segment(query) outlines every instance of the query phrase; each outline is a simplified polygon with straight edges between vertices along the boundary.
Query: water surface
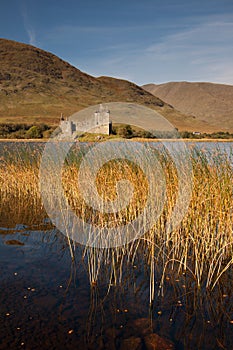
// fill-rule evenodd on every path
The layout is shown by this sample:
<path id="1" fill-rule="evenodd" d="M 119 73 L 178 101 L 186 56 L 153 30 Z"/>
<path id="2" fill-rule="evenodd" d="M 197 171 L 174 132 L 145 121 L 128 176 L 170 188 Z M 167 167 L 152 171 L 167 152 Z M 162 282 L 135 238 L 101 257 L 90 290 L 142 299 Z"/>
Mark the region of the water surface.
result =
<path id="1" fill-rule="evenodd" d="M 141 338 L 141 349 L 146 349 L 146 335 L 152 333 L 158 334 L 161 338 L 170 340 L 178 350 L 189 349 L 211 350 L 216 349 L 233 349 L 233 296 L 232 269 L 227 273 L 214 293 L 209 294 L 204 291 L 194 289 L 192 280 L 187 280 L 185 275 L 173 276 L 168 272 L 165 284 L 164 296 L 157 296 L 151 309 L 149 305 L 149 272 L 144 260 L 144 252 L 139 250 L 133 266 L 127 263 L 127 258 L 124 263 L 122 284 L 110 285 L 103 270 L 96 286 L 90 286 L 87 259 L 83 257 L 85 247 L 75 244 L 75 261 L 72 262 L 66 237 L 53 227 L 46 216 L 39 223 L 13 222 L 0 217 L 0 349 L 115 349 L 121 349 L 126 340 Z M 43 151 L 44 143 L 3 143 L 0 146 L 1 157 L 12 155 L 27 156 L 29 146 L 34 157 L 28 159 L 30 162 Z M 228 142 L 196 142 L 196 146 L 208 153 L 221 152 L 232 156 L 233 143 Z M 159 277 L 156 286 L 156 295 L 159 295 Z M 194 143 L 187 143 L 187 147 L 193 147 Z M 157 276 L 161 273 L 158 267 Z M 83 147 L 78 143 L 76 147 Z"/>

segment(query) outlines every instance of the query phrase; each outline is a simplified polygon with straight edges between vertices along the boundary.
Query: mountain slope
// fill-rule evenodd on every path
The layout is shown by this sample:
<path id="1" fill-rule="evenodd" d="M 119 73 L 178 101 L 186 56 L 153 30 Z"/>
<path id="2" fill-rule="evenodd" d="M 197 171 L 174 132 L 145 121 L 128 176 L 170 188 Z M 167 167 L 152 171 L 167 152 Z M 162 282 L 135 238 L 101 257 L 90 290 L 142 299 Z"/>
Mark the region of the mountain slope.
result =
<path id="1" fill-rule="evenodd" d="M 172 82 L 158 85 L 153 84 L 149 84 L 142 86 L 145 90 L 157 96 L 166 102 L 173 105 L 175 108 L 186 114 L 195 115 L 199 121 L 205 120 L 210 126 L 210 128 L 214 128 L 223 131 L 233 131 L 233 86 L 220 84 L 206 83 Z"/>
<path id="2" fill-rule="evenodd" d="M 62 112 L 66 117 L 88 106 L 108 102 L 132 102 L 144 105 L 156 110 L 166 117 L 179 129 L 198 130 L 204 127 L 208 128 L 206 122 L 200 123 L 192 117 L 184 115 L 140 87 L 128 81 L 106 77 L 95 78 L 79 70 L 52 54 L 32 46 L 5 39 L 0 39 L 0 122 L 43 122 L 51 124 L 58 124 Z"/>

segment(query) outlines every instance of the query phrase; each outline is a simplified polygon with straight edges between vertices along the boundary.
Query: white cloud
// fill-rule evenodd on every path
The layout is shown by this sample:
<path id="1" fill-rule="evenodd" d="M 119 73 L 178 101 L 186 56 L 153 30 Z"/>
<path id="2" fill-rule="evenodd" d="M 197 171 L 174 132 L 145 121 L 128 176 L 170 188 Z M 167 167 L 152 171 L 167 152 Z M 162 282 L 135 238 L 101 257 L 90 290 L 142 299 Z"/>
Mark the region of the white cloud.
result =
<path id="1" fill-rule="evenodd" d="M 30 29 L 28 26 L 27 31 L 29 37 L 29 41 L 30 45 L 36 46 L 36 37 L 35 32 L 31 27 Z"/>
<path id="2" fill-rule="evenodd" d="M 137 83 L 156 82 L 161 82 L 175 80 L 208 81 L 233 84 L 233 63 L 232 59 L 233 55 L 233 21 L 226 17 L 221 17 L 217 19 L 216 16 L 213 18 L 206 18 L 197 24 L 188 29 L 165 36 L 158 41 L 158 37 L 155 37 L 155 43 L 145 48 L 138 48 L 137 54 L 128 51 L 123 54 L 125 64 L 121 62 L 121 67 L 117 66 L 108 67 L 110 62 L 108 59 L 105 66 L 113 73 L 115 68 L 117 72 L 125 70 Z M 130 61 L 130 67 L 126 62 Z M 122 55 L 122 52 L 118 54 Z"/>
<path id="3" fill-rule="evenodd" d="M 171 76 L 177 76 L 178 80 L 206 80 L 216 82 L 229 83 L 233 84 L 233 63 L 232 59 L 233 55 L 233 20 L 222 16 L 216 21 L 216 15 L 213 19 L 209 18 L 188 30 L 172 34 L 164 38 L 162 42 L 150 46 L 145 50 L 145 54 L 139 59 L 142 64 L 144 59 L 150 66 L 153 72 L 157 72 L 156 66 L 160 69 L 172 73 Z M 176 69 L 176 75 L 171 71 Z"/>
<path id="4" fill-rule="evenodd" d="M 26 31 L 29 38 L 29 44 L 35 46 L 37 45 L 36 40 L 36 36 L 35 31 L 31 24 L 30 23 L 27 8 L 25 1 L 24 3 L 23 1 L 22 6 L 22 10 L 21 10 L 23 21 L 24 27 Z"/>
<path id="5" fill-rule="evenodd" d="M 61 45 L 63 41 L 66 45 L 66 53 L 71 42 L 73 46 L 64 58 L 77 67 L 95 76 L 106 75 L 129 79 L 139 84 L 153 82 L 158 83 L 183 80 L 196 81 L 208 81 L 233 84 L 233 16 L 227 14 L 185 18 L 175 26 L 175 22 L 171 23 L 150 24 L 142 26 L 111 27 L 79 26 L 66 25 L 55 28 L 46 34 L 46 42 L 55 43 Z M 31 40 L 35 42 L 35 36 L 31 30 Z"/>

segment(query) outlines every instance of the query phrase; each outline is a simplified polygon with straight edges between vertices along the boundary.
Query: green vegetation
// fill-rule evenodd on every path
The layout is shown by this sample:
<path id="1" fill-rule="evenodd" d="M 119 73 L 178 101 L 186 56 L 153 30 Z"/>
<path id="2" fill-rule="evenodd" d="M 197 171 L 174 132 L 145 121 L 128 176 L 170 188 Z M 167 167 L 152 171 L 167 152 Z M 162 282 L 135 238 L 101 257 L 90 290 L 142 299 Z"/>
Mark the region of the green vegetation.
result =
<path id="1" fill-rule="evenodd" d="M 117 127 L 118 126 L 113 127 L 112 132 L 114 134 L 124 138 L 132 138 L 134 136 L 135 132 L 130 125 L 120 125 Z"/>
<path id="2" fill-rule="evenodd" d="M 85 133 L 79 137 L 80 141 L 88 141 L 92 142 L 96 141 L 109 139 L 117 137 L 129 139 L 134 138 L 157 139 L 171 139 L 176 138 L 176 134 L 171 131 L 157 131 L 151 132 L 141 129 L 137 127 L 126 124 L 114 124 L 112 128 L 112 135 L 109 136 L 105 135 L 99 135 L 95 134 Z M 0 138 L 7 139 L 46 139 L 50 137 L 52 133 L 57 127 L 45 124 L 28 124 L 20 123 L 16 124 L 12 123 L 0 123 Z M 184 131 L 179 133 L 181 138 L 188 139 L 233 139 L 233 133 L 225 132 L 217 132 L 209 134 L 207 133 L 195 133 L 188 131 Z"/>
<path id="3" fill-rule="evenodd" d="M 0 125 L 0 138 L 7 139 L 32 139 L 49 138 L 55 128 L 44 124 L 33 125 L 29 124 L 7 124 L 3 123 L 1 124 Z"/>
<path id="4" fill-rule="evenodd" d="M 180 133 L 180 134 L 182 138 L 199 139 L 206 139 L 204 138 L 213 139 L 233 139 L 233 133 L 225 132 L 220 132 L 222 131 L 211 133 L 196 133 L 185 131 L 181 132 Z"/>
<path id="5" fill-rule="evenodd" d="M 176 133 L 172 131 L 160 131 L 156 130 L 152 132 L 146 131 L 130 125 L 122 124 L 114 125 L 112 130 L 113 134 L 123 138 L 127 138 L 128 139 L 136 137 L 138 138 L 159 139 L 172 139 L 177 137 Z M 220 132 L 222 131 L 211 133 L 203 133 L 186 131 L 182 131 L 180 132 L 179 133 L 180 137 L 186 139 L 207 139 L 205 138 L 212 139 L 233 139 L 233 133 L 225 132 Z"/>

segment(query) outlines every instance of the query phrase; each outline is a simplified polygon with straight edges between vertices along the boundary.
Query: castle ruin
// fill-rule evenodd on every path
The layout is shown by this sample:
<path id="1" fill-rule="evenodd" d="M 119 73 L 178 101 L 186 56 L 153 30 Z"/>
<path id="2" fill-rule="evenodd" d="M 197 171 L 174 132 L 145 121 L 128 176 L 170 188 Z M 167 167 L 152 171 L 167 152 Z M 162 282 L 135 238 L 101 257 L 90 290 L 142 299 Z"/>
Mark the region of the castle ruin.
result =
<path id="1" fill-rule="evenodd" d="M 65 137 L 74 137 L 81 133 L 85 132 L 97 134 L 104 134 L 109 135 L 111 132 L 111 127 L 112 123 L 110 121 L 110 112 L 107 107 L 105 107 L 101 104 L 100 103 L 99 109 L 88 119 L 80 121 L 77 121 L 65 119 L 61 116 L 60 127 L 62 131 L 62 136 Z"/>

